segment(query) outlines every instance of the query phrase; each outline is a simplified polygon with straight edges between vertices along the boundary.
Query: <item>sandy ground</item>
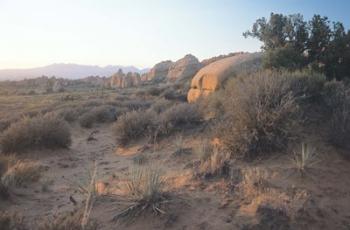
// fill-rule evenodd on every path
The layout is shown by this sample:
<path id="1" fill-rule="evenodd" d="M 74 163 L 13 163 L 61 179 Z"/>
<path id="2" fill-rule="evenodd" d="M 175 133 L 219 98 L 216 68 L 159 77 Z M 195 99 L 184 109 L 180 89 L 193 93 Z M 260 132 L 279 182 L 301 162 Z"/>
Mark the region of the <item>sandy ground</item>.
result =
<path id="1" fill-rule="evenodd" d="M 320 163 L 308 171 L 308 177 L 302 178 L 295 172 L 288 157 L 283 156 L 250 164 L 237 162 L 237 173 L 233 171 L 230 178 L 219 178 L 203 179 L 194 176 L 193 169 L 190 165 L 197 158 L 192 154 L 181 156 L 174 156 L 174 136 L 159 142 L 157 146 L 148 145 L 144 140 L 124 148 L 117 147 L 109 125 L 100 125 L 90 129 L 84 129 L 77 126 L 72 127 L 73 135 L 73 144 L 69 150 L 45 150 L 27 153 L 27 157 L 43 166 L 42 178 L 38 182 L 26 187 L 15 189 L 11 200 L 0 205 L 0 209 L 20 212 L 25 218 L 27 222 L 34 223 L 40 219 L 48 218 L 60 212 L 74 210 L 75 206 L 70 200 L 70 196 L 80 204 L 84 198 L 78 190 L 78 184 L 85 184 L 89 178 L 89 171 L 95 158 L 98 168 L 98 181 L 105 186 L 101 190 L 101 195 L 95 203 L 92 215 L 101 224 L 100 229 L 222 229 L 350 229 L 350 162 L 345 160 L 329 146 L 319 146 Z M 115 202 L 115 198 L 106 195 L 116 194 L 120 189 L 123 180 L 133 167 L 138 167 L 133 161 L 133 157 L 138 154 L 145 154 L 148 159 L 146 165 L 159 168 L 163 171 L 167 179 L 167 188 L 179 200 L 170 205 L 165 215 L 156 217 L 151 215 L 139 218 L 133 223 L 128 225 L 115 223 L 111 220 L 115 214 L 125 207 Z M 262 224 L 258 209 L 262 204 L 267 204 L 273 207 L 283 210 L 288 214 L 290 223 L 289 227 L 274 228 L 275 216 L 270 216 L 268 223 L 272 226 Z M 258 168 L 267 183 L 261 191 L 251 186 L 241 183 L 245 171 L 254 167 Z M 184 133 L 184 147 L 191 148 L 200 141 L 200 134 Z M 87 137 L 94 129 L 96 140 L 87 141 Z M 232 176 L 236 174 L 239 179 L 235 182 Z"/>

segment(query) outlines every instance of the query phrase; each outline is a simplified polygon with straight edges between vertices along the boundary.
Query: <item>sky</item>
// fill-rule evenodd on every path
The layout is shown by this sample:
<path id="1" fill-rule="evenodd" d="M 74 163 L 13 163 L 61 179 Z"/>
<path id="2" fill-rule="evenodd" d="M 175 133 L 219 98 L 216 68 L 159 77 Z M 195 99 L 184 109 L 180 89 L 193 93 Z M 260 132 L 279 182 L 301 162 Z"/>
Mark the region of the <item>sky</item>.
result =
<path id="1" fill-rule="evenodd" d="M 165 60 L 176 60 L 190 53 L 201 59 L 237 51 L 255 52 L 259 50 L 261 45 L 257 40 L 243 38 L 242 33 L 249 29 L 257 18 L 269 16 L 271 12 L 284 14 L 301 13 L 307 19 L 311 18 L 313 14 L 319 14 L 327 16 L 333 21 L 342 21 L 346 27 L 350 29 L 350 1 L 346 0 L 176 0 L 38 0 L 0 0 L 0 69 L 13 68 L 26 68 L 37 67 L 57 63 L 71 63 L 102 66 L 111 65 L 133 65 L 140 68 L 151 67 L 156 63 Z"/>

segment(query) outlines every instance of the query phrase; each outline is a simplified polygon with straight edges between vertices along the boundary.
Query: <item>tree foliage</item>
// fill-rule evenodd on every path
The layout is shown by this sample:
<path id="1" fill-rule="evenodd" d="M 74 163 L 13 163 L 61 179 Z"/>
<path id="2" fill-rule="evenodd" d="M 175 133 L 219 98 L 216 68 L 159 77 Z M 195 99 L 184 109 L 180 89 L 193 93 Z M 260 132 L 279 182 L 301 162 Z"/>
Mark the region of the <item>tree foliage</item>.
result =
<path id="1" fill-rule="evenodd" d="M 292 70 L 303 68 L 307 66 L 317 71 L 324 72 L 329 79 L 335 78 L 339 80 L 345 78 L 350 77 L 350 30 L 346 31 L 342 23 L 338 22 L 331 23 L 327 17 L 323 17 L 319 15 L 314 15 L 312 19 L 308 21 L 304 20 L 301 14 L 286 15 L 271 13 L 269 20 L 264 18 L 257 19 L 251 30 L 244 33 L 244 37 L 251 37 L 259 39 L 263 43 L 262 50 L 265 51 L 264 65 L 268 68 L 284 68 Z"/>

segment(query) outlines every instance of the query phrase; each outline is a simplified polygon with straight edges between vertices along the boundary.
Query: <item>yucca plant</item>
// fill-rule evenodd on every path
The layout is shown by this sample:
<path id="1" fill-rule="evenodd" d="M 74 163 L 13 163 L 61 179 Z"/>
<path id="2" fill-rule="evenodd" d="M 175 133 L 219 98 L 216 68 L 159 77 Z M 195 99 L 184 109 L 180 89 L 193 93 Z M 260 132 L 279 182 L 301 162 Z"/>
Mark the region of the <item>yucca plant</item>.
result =
<path id="1" fill-rule="evenodd" d="M 306 174 L 307 169 L 311 168 L 313 166 L 319 162 L 319 161 L 315 152 L 315 148 L 314 148 L 306 143 L 302 143 L 301 153 L 297 153 L 295 152 L 293 157 L 292 160 L 293 163 L 296 169 L 297 169 L 301 176 L 305 176 Z"/>
<path id="2" fill-rule="evenodd" d="M 125 188 L 126 192 L 125 202 L 120 202 L 127 205 L 127 208 L 118 213 L 113 219 L 115 221 L 122 220 L 127 222 L 131 222 L 136 218 L 148 212 L 157 215 L 166 213 L 163 209 L 163 205 L 171 201 L 170 196 L 164 190 L 165 182 L 159 170 L 157 169 L 146 168 L 142 169 L 137 169 L 132 171 L 130 176 L 127 180 L 125 184 Z"/>

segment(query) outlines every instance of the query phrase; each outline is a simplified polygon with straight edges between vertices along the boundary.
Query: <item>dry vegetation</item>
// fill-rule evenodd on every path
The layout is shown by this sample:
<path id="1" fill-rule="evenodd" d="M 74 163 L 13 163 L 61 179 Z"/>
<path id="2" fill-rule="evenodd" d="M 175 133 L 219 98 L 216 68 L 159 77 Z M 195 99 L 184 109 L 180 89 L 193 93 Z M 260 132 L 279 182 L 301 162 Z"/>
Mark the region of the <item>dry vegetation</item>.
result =
<path id="1" fill-rule="evenodd" d="M 71 143 L 71 138 L 70 129 L 66 123 L 60 118 L 52 114 L 48 114 L 46 115 L 39 115 L 32 118 L 28 117 L 24 117 L 20 120 L 12 124 L 9 128 L 5 130 L 1 137 L 0 142 L 2 152 L 7 153 L 21 152 L 29 149 L 40 148 L 68 148 Z"/>
<path id="2" fill-rule="evenodd" d="M 182 86 L 146 86 L 137 91 L 128 89 L 101 94 L 75 93 L 64 95 L 47 95 L 45 103 L 39 95 L 25 96 L 30 106 L 20 107 L 24 100 L 19 98 L 1 98 L 5 106 L 0 111 L 4 119 L 0 142 L 2 152 L 0 156 L 0 210 L 6 210 L 1 202 L 18 202 L 27 220 L 6 212 L 0 215 L 0 229 L 29 229 L 30 223 L 37 216 L 37 229 L 67 230 L 86 230 L 119 228 L 142 229 L 176 229 L 180 228 L 209 229 L 262 229 L 306 229 L 304 223 L 319 227 L 318 221 L 328 227 L 336 223 L 336 228 L 350 223 L 344 213 L 348 208 L 332 201 L 332 194 L 339 193 L 340 204 L 347 200 L 349 182 L 340 183 L 343 173 L 348 171 L 348 162 L 337 158 L 337 151 L 347 155 L 348 144 L 347 139 L 350 133 L 349 116 L 349 87 L 345 82 L 327 81 L 322 75 L 310 72 L 262 71 L 242 74 L 228 82 L 223 89 L 196 103 L 190 104 L 181 101 Z M 175 202 L 179 194 L 184 195 L 191 205 L 185 206 L 180 202 Z M 89 171 L 84 170 L 92 160 L 96 161 L 95 170 Z M 336 215 L 318 204 L 324 202 L 326 206 L 339 210 Z M 318 214 L 331 216 L 327 223 Z M 8 209 L 22 211 L 11 203 Z M 317 140 L 311 144 L 301 144 L 313 138 Z M 311 221 L 300 218 L 302 211 Z M 47 206 L 37 208 L 38 200 Z M 57 213 L 51 212 L 52 207 L 59 207 Z M 291 172 L 299 171 L 302 179 Z M 18 111 L 17 116 L 11 117 L 12 111 Z M 319 161 L 329 155 L 329 161 Z M 31 196 L 17 196 L 18 192 Z M 331 183 L 326 186 L 321 180 Z M 290 148 L 296 146 L 294 153 Z M 315 144 L 317 151 L 312 151 Z M 334 164 L 339 164 L 340 170 Z"/>
<path id="3" fill-rule="evenodd" d="M 121 220 L 131 222 L 142 215 L 146 215 L 148 213 L 152 213 L 155 215 L 165 214 L 166 212 L 164 208 L 171 200 L 170 195 L 164 191 L 165 182 L 163 177 L 159 170 L 155 169 L 147 168 L 137 169 L 131 172 L 130 177 L 126 180 L 125 185 L 125 193 L 128 197 L 125 197 L 125 203 L 129 205 L 112 219 L 116 221 Z"/>

